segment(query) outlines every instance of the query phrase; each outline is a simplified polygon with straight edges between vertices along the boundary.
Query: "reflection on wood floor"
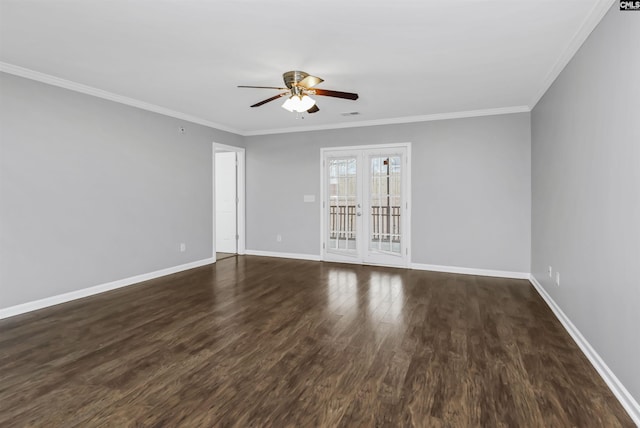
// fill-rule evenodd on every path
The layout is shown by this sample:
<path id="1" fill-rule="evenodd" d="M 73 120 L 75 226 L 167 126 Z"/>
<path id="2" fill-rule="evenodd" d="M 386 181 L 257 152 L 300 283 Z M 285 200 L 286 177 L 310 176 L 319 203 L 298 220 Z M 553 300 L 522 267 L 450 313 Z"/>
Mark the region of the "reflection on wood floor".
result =
<path id="1" fill-rule="evenodd" d="M 238 255 L 218 263 L 54 307 L 0 321 L 0 426 L 184 426 L 189 427 L 236 426 L 415 426 L 602 427 L 633 426 L 631 420 L 545 304 L 527 281 Z"/>
<path id="2" fill-rule="evenodd" d="M 232 257 L 234 257 L 238 254 L 233 253 L 217 252 L 216 253 L 216 261 L 222 260 L 225 259 Z"/>

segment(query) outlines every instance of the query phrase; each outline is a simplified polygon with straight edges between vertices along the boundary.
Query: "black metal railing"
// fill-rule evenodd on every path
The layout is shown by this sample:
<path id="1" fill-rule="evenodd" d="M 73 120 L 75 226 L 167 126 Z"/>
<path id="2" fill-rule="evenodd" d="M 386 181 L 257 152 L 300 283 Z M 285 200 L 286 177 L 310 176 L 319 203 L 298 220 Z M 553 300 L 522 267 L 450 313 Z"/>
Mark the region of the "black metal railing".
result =
<path id="1" fill-rule="evenodd" d="M 372 239 L 384 241 L 400 242 L 400 221 L 401 211 L 400 206 L 371 206 L 371 225 Z M 329 210 L 329 227 L 331 239 L 355 239 L 356 205 L 330 205 Z"/>

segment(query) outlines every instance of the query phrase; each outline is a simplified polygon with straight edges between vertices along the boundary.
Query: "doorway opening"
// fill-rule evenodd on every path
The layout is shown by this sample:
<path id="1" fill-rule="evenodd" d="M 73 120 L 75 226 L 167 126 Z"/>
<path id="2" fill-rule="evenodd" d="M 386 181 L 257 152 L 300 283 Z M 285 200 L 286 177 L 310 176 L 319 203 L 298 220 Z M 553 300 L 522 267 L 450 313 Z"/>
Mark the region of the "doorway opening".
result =
<path id="1" fill-rule="evenodd" d="M 245 183 L 244 178 L 245 150 L 242 148 L 214 143 L 213 171 L 213 253 L 216 261 L 245 253 Z"/>
<path id="2" fill-rule="evenodd" d="M 406 267 L 410 265 L 410 194 L 410 143 L 333 148 L 322 149 L 322 163 L 321 252 L 323 260 L 328 261 Z"/>

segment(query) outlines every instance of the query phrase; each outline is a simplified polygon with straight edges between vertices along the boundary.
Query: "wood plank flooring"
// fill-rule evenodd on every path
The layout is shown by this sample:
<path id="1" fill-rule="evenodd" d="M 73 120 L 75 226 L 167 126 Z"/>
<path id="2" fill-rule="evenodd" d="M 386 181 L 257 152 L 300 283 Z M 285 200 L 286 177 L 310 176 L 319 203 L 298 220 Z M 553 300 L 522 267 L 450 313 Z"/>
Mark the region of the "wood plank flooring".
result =
<path id="1" fill-rule="evenodd" d="M 238 256 L 207 266 L 69 303 L 0 321 L 0 426 L 85 427 L 172 426 L 199 427 L 230 426 L 253 427 L 375 426 L 466 427 L 630 427 L 634 424 L 528 281 L 248 256 Z"/>
<path id="2" fill-rule="evenodd" d="M 237 256 L 237 254 L 233 253 L 217 252 L 216 255 L 216 259 L 217 261 L 222 260 L 228 258 Z"/>

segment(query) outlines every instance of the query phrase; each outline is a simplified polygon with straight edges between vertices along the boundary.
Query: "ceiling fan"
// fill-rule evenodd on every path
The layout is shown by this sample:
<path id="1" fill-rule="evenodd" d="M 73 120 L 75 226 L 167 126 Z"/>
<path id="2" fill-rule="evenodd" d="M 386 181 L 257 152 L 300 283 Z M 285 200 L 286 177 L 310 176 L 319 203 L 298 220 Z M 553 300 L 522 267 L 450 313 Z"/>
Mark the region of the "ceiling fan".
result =
<path id="1" fill-rule="evenodd" d="M 305 72 L 296 70 L 286 72 L 282 75 L 286 87 L 256 86 L 237 86 L 240 88 L 250 88 L 273 89 L 286 91 L 252 105 L 250 107 L 258 107 L 282 97 L 288 97 L 282 107 L 291 112 L 296 112 L 301 113 L 306 111 L 308 113 L 315 113 L 319 111 L 316 101 L 309 96 L 314 95 L 319 95 L 354 100 L 358 100 L 358 94 L 331 90 L 319 89 L 314 87 L 324 80 Z"/>

